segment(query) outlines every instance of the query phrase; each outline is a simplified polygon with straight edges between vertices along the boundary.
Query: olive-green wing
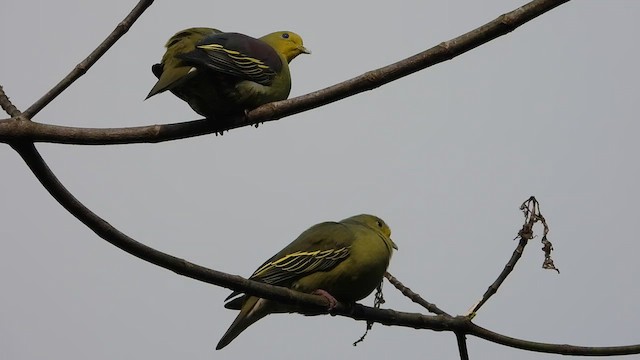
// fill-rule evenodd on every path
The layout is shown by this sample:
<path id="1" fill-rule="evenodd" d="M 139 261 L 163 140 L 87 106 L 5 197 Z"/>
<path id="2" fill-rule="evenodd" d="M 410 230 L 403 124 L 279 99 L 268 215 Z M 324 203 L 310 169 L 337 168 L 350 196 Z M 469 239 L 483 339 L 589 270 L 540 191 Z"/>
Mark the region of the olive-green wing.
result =
<path id="1" fill-rule="evenodd" d="M 266 264 L 255 272 L 250 278 L 272 284 L 277 284 L 300 278 L 313 272 L 326 271 L 330 270 L 347 257 L 349 256 L 350 247 L 341 247 L 324 250 L 306 251 L 301 251 L 285 255 L 285 256 L 276 260 Z"/>
<path id="2" fill-rule="evenodd" d="M 337 222 L 326 222 L 315 225 L 304 232 L 294 241 L 263 264 L 251 275 L 250 279 L 280 286 L 288 287 L 295 281 L 314 272 L 327 271 L 331 270 L 350 255 L 351 245 L 356 237 L 349 227 Z M 234 291 L 226 300 L 230 299 L 241 293 Z"/>

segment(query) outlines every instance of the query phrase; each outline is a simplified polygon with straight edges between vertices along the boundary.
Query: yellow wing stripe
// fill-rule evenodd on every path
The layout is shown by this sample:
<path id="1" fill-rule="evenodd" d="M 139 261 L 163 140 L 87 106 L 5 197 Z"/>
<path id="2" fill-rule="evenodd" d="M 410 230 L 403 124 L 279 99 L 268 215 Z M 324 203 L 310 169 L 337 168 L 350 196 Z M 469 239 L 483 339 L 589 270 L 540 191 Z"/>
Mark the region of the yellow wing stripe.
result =
<path id="1" fill-rule="evenodd" d="M 247 56 L 238 51 L 226 49 L 222 45 L 218 44 L 207 44 L 198 46 L 198 48 L 206 50 L 218 51 L 222 51 L 226 53 L 234 62 L 240 66 L 247 66 L 256 65 L 260 68 L 265 69 L 269 69 L 269 66 L 265 65 L 263 61 L 258 59 Z"/>
<path id="2" fill-rule="evenodd" d="M 281 258 L 265 264 L 253 273 L 252 277 L 259 277 L 264 273 L 274 268 L 276 268 L 288 272 L 299 273 L 310 272 L 312 271 L 327 261 L 335 261 L 348 256 L 350 250 L 349 246 L 338 249 L 318 250 L 309 252 L 299 251 L 294 253 L 288 254 Z"/>

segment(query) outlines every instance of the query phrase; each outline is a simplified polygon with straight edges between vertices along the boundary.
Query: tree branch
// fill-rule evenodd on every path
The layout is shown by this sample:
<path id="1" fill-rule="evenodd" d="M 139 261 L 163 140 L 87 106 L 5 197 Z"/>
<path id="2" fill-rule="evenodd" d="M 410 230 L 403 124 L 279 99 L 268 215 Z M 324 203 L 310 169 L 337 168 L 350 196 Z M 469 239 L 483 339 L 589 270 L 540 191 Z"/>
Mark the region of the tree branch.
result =
<path id="1" fill-rule="evenodd" d="M 165 253 L 138 242 L 117 229 L 89 209 L 71 194 L 57 178 L 40 155 L 32 143 L 18 143 L 13 146 L 42 185 L 58 203 L 100 237 L 115 246 L 136 257 L 184 276 L 211 284 L 254 295 L 315 310 L 311 313 L 318 313 L 318 309 L 326 311 L 329 304 L 325 297 L 298 292 L 288 289 L 250 280 L 237 276 L 206 268 L 177 257 Z M 338 315 L 348 316 L 358 320 L 367 320 L 372 310 L 380 323 L 391 325 L 399 325 L 420 328 L 424 327 L 442 330 L 446 329 L 446 325 L 432 316 L 391 311 L 379 313 L 380 309 L 375 309 L 360 305 L 351 306 L 339 303 L 332 312 Z"/>
<path id="2" fill-rule="evenodd" d="M 154 143 L 179 139 L 213 133 L 218 133 L 240 127 L 271 121 L 325 105 L 378 87 L 431 66 L 453 58 L 514 30 L 525 23 L 570 0 L 535 0 L 515 10 L 500 16 L 494 20 L 473 30 L 406 59 L 315 92 L 303 96 L 264 105 L 249 112 L 246 117 L 239 117 L 213 122 L 202 120 L 174 124 L 112 129 L 99 129 L 64 127 L 40 124 L 22 124 L 14 120 L 0 121 L 0 141 L 7 142 L 18 140 L 89 145 L 102 145 L 136 143 Z M 25 112 L 25 116 L 32 116 L 69 84 L 65 84 L 55 88 L 40 100 Z M 73 71 L 68 77 L 80 76 L 82 67 Z"/>
<path id="3" fill-rule="evenodd" d="M 544 241 L 549 230 L 544 217 L 540 211 L 539 203 L 535 197 L 533 195 L 522 204 L 520 208 L 523 212 L 525 217 L 525 221 L 516 238 L 520 238 L 518 244 L 511 257 L 495 281 L 490 285 L 480 301 L 475 304 L 470 310 L 468 314 L 472 319 L 476 312 L 488 301 L 490 297 L 494 295 L 502 284 L 513 270 L 516 264 L 520 259 L 529 240 L 534 238 L 533 227 L 536 223 L 540 222 L 544 227 Z"/>
<path id="4" fill-rule="evenodd" d="M 429 302 L 424 299 L 418 294 L 414 292 L 409 288 L 388 272 L 386 272 L 385 276 L 393 286 L 397 289 L 404 295 L 410 299 L 414 302 L 420 305 L 430 312 L 439 315 L 443 315 L 451 317 L 451 315 L 440 309 L 436 305 Z"/>
<path id="5" fill-rule="evenodd" d="M 328 302 L 323 297 L 304 294 L 286 289 L 248 280 L 241 277 L 205 268 L 187 261 L 159 251 L 134 240 L 111 225 L 89 209 L 71 194 L 57 178 L 40 155 L 33 144 L 27 143 L 13 144 L 13 146 L 43 186 L 68 212 L 79 220 L 100 237 L 113 245 L 138 258 L 185 276 L 211 284 L 225 287 L 235 291 L 240 291 L 271 298 L 286 303 L 296 303 L 300 302 L 306 305 L 327 308 Z"/>
<path id="6" fill-rule="evenodd" d="M 83 205 L 60 183 L 31 143 L 18 143 L 13 146 L 43 186 L 63 207 L 100 237 L 117 247 L 141 259 L 172 271 L 178 274 L 208 283 L 309 309 L 317 309 L 311 313 L 318 313 L 318 309 L 327 310 L 328 301 L 320 296 L 312 295 L 245 279 L 241 277 L 209 269 L 154 249 L 136 241 L 118 230 Z M 474 324 L 465 316 L 454 317 L 443 315 L 432 316 L 415 313 L 400 312 L 388 309 L 377 309 L 357 304 L 352 305 L 338 304 L 331 314 L 349 317 L 356 320 L 373 321 L 382 324 L 440 331 L 453 331 L 457 334 L 468 334 L 507 346 L 528 350 L 573 355 L 619 355 L 640 353 L 640 345 L 613 347 L 583 347 L 558 344 L 549 344 L 533 342 L 509 337 L 488 330 Z"/>
<path id="7" fill-rule="evenodd" d="M 468 325 L 468 334 L 499 344 L 524 350 L 547 353 L 578 356 L 612 356 L 623 355 L 640 354 L 640 344 L 624 346 L 598 347 L 588 347 L 563 344 L 557 344 L 543 343 L 523 340 L 499 334 L 469 322 Z"/>
<path id="8" fill-rule="evenodd" d="M 466 338 L 465 334 L 460 332 L 455 332 L 458 347 L 461 360 L 469 360 Z"/>
<path id="9" fill-rule="evenodd" d="M 43 96 L 27 109 L 23 114 L 26 119 L 30 119 L 34 116 L 59 95 L 74 82 L 79 78 L 105 54 L 107 50 L 111 48 L 130 28 L 133 24 L 153 2 L 153 0 L 140 0 L 139 2 L 125 18 L 116 27 L 99 46 L 82 61 L 64 78 Z"/>

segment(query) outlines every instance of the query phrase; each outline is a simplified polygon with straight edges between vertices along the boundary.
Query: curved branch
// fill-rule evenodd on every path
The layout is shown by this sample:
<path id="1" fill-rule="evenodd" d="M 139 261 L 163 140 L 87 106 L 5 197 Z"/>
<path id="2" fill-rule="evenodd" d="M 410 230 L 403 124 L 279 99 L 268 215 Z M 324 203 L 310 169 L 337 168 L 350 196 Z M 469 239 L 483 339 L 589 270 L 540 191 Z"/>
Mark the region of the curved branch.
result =
<path id="1" fill-rule="evenodd" d="M 310 295 L 245 279 L 239 276 L 232 275 L 203 267 L 185 260 L 162 252 L 138 242 L 117 229 L 89 209 L 69 192 L 50 169 L 32 143 L 21 143 L 12 145 L 39 181 L 52 197 L 72 215 L 84 224 L 101 238 L 130 254 L 151 263 L 172 271 L 178 274 L 208 283 L 228 288 L 235 291 L 247 292 L 287 303 L 294 304 L 300 303 L 312 307 L 322 307 L 326 309 L 328 302 L 323 297 Z"/>
<path id="2" fill-rule="evenodd" d="M 153 2 L 153 0 L 140 0 L 139 2 L 125 18 L 116 27 L 100 45 L 86 58 L 82 61 L 64 78 L 43 96 L 27 109 L 23 114 L 26 119 L 30 119 L 34 116 L 59 95 L 74 82 L 80 77 L 104 55 L 108 49 L 110 49 L 130 28 L 133 24 Z"/>
<path id="3" fill-rule="evenodd" d="M 464 334 L 475 336 L 491 342 L 518 349 L 537 352 L 577 356 L 612 356 L 640 354 L 640 344 L 621 346 L 591 347 L 537 342 L 514 338 L 497 333 L 472 323 L 468 317 L 462 316 L 453 317 L 441 316 L 433 316 L 411 313 L 399 312 L 387 309 L 376 309 L 356 304 L 351 315 L 338 313 L 358 320 L 374 321 L 386 325 L 394 325 L 439 331 L 452 331 L 458 336 Z"/>
<path id="4" fill-rule="evenodd" d="M 186 122 L 162 125 L 157 125 L 123 128 L 105 128 L 101 129 L 69 127 L 46 124 L 29 121 L 25 121 L 20 117 L 10 119 L 0 120 L 0 142 L 8 143 L 17 141 L 42 142 L 82 145 L 108 145 L 142 143 L 155 143 L 209 134 L 223 131 L 217 123 L 205 119 Z"/>
<path id="5" fill-rule="evenodd" d="M 547 353 L 578 356 L 612 356 L 623 355 L 640 354 L 640 344 L 624 346 L 596 347 L 588 347 L 563 344 L 556 344 L 536 342 L 518 339 L 496 333 L 469 322 L 468 325 L 468 334 L 499 344 L 524 350 Z"/>
<path id="6" fill-rule="evenodd" d="M 287 289 L 253 281 L 200 266 L 154 249 L 136 241 L 118 230 L 90 210 L 74 197 L 60 182 L 45 163 L 33 144 L 29 143 L 21 143 L 12 145 L 48 192 L 70 213 L 103 239 L 134 256 L 184 276 L 237 291 L 245 292 L 258 296 L 296 305 L 302 308 L 317 309 L 310 312 L 317 315 L 319 309 L 326 310 L 328 303 L 323 297 L 302 293 Z M 473 324 L 469 318 L 464 316 L 453 317 L 444 315 L 433 316 L 416 313 L 401 312 L 388 309 L 378 309 L 356 304 L 351 306 L 339 303 L 332 313 L 357 320 L 374 321 L 382 324 L 440 331 L 454 331 L 458 337 L 464 334 L 473 335 L 503 345 L 527 350 L 572 355 L 619 355 L 640 353 L 640 345 L 613 347 L 583 347 L 558 344 L 549 344 L 534 342 L 513 338 L 496 333 Z"/>
<path id="7" fill-rule="evenodd" d="M 238 291 L 299 306 L 304 314 L 304 308 L 311 309 L 310 313 L 315 314 L 326 310 L 329 306 L 327 299 L 321 296 L 307 294 L 280 287 L 245 279 L 241 277 L 206 268 L 188 261 L 165 253 L 138 242 L 117 229 L 89 209 L 71 194 L 57 178 L 40 155 L 32 143 L 20 143 L 13 146 L 39 181 L 58 203 L 100 237 L 115 246 L 136 257 L 169 270 L 186 277 Z M 357 320 L 368 320 L 371 316 L 375 321 L 388 325 L 393 325 L 440 330 L 444 330 L 450 327 L 443 316 L 431 316 L 371 308 L 357 304 L 350 306 L 343 304 L 339 304 L 332 310 L 332 314 L 347 316 Z"/>
<path id="8" fill-rule="evenodd" d="M 245 118 L 235 118 L 222 122 L 209 122 L 203 120 L 173 124 L 113 129 L 101 129 L 62 127 L 40 124 L 21 124 L 17 121 L 0 121 L 0 141 L 9 142 L 18 140 L 72 144 L 93 145 L 100 145 L 134 143 L 154 143 L 213 133 L 218 133 L 240 127 L 271 121 L 325 105 L 378 87 L 436 64 L 453 58 L 514 30 L 525 23 L 570 0 L 535 0 L 467 33 L 406 59 L 315 92 L 291 99 L 264 105 L 249 112 Z M 26 116 L 33 116 L 34 107 L 38 110 L 47 103 L 40 105 L 40 100 L 26 111 Z"/>

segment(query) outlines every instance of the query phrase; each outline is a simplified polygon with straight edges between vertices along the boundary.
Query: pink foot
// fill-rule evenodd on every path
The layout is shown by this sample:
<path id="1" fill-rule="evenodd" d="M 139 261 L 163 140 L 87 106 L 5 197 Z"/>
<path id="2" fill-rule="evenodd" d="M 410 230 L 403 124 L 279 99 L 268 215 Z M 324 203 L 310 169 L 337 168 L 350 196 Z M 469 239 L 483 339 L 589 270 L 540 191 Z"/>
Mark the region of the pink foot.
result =
<path id="1" fill-rule="evenodd" d="M 317 289 L 311 294 L 319 295 L 325 298 L 329 303 L 328 311 L 332 310 L 337 306 L 338 302 L 333 296 L 326 291 L 321 289 Z"/>

